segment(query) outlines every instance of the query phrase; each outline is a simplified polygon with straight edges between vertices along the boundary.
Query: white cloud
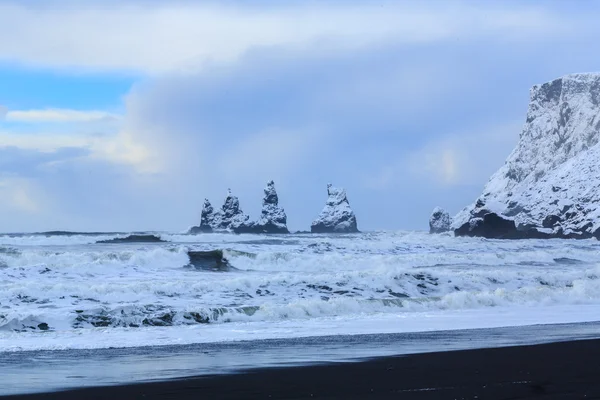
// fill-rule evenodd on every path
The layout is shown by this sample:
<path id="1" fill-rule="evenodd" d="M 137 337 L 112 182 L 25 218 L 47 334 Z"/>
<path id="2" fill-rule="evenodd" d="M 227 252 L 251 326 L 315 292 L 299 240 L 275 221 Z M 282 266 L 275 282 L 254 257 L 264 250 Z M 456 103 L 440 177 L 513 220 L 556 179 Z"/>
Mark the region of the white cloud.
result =
<path id="1" fill-rule="evenodd" d="M 2 121 L 5 117 L 8 111 L 8 109 L 4 106 L 0 105 L 0 121 Z"/>
<path id="2" fill-rule="evenodd" d="M 8 131 L 0 131 L 0 147 L 14 147 L 31 150 L 37 150 L 43 152 L 49 152 L 54 151 L 62 147 L 85 147 L 90 146 L 91 138 L 83 135 L 61 134 L 46 134 L 42 132 L 34 134 L 26 134 Z"/>
<path id="3" fill-rule="evenodd" d="M 48 108 L 50 109 L 16 110 L 5 111 L 5 119 L 10 122 L 23 122 L 28 123 L 51 122 L 63 123 L 64 122 L 90 122 L 102 120 L 116 120 L 121 119 L 119 115 L 102 111 L 91 110 L 87 111 L 67 109 L 58 109 Z"/>
<path id="4" fill-rule="evenodd" d="M 253 47 L 288 46 L 310 46 L 313 50 L 350 49 L 381 42 L 414 44 L 465 38 L 479 38 L 488 34 L 498 35 L 505 39 L 527 40 L 535 36 L 563 35 L 571 26 L 543 9 L 525 6 L 499 7 L 489 3 L 441 2 L 432 3 L 368 2 L 357 4 L 316 3 L 262 6 L 238 6 L 191 2 L 153 3 L 151 7 L 143 2 L 79 2 L 57 1 L 38 3 L 12 1 L 0 3 L 0 56 L 0 60 L 38 67 L 72 68 L 94 70 L 125 70 L 155 73 L 188 66 L 195 68 L 199 62 L 223 62 L 234 60 Z"/>

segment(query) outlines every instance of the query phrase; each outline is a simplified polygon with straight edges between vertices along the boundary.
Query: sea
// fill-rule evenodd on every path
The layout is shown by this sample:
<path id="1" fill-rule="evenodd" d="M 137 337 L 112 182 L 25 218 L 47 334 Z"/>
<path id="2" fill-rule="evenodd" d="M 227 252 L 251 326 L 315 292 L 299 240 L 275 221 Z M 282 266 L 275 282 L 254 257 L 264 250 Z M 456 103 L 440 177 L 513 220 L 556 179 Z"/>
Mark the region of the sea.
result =
<path id="1" fill-rule="evenodd" d="M 425 232 L 398 231 L 332 235 L 300 234 L 279 235 L 189 234 L 160 232 L 112 233 L 54 232 L 0 235 L 0 382 L 0 395 L 65 389 L 71 387 L 107 385 L 217 373 L 229 373 L 252 368 L 326 362 L 343 362 L 378 356 L 600 337 L 600 242 L 596 240 L 491 240 L 480 238 L 457 238 L 450 234 L 431 235 Z M 192 263 L 190 254 L 223 256 L 222 262 Z"/>

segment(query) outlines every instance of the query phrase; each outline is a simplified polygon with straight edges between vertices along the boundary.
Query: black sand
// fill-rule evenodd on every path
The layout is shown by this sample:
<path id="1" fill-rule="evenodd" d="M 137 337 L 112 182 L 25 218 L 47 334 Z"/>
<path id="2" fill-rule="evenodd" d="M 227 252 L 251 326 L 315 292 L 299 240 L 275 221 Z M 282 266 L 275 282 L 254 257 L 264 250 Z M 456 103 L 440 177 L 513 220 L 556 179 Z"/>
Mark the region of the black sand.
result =
<path id="1" fill-rule="evenodd" d="M 18 399 L 279 399 L 519 399 L 539 398 L 546 399 L 600 399 L 600 339 L 575 341 L 526 346 L 432 353 L 372 359 L 364 362 L 338 363 L 310 366 L 259 369 L 239 374 L 196 377 L 168 381 L 107 387 L 88 388 L 59 392 L 7 397 Z"/>

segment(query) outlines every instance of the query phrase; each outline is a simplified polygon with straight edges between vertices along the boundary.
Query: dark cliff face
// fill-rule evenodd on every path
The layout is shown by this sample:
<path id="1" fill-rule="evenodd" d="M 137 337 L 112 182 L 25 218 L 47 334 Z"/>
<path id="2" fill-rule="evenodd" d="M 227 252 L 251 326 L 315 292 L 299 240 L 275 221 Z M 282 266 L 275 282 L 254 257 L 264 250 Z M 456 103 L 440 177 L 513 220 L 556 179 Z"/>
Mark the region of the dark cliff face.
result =
<path id="1" fill-rule="evenodd" d="M 452 227 L 457 235 L 463 235 L 502 238 L 583 238 L 598 237 L 600 230 L 600 100 L 600 74 L 573 74 L 533 87 L 525 125 L 515 148 L 505 163 L 491 178 L 477 201 L 460 212 L 454 219 Z"/>

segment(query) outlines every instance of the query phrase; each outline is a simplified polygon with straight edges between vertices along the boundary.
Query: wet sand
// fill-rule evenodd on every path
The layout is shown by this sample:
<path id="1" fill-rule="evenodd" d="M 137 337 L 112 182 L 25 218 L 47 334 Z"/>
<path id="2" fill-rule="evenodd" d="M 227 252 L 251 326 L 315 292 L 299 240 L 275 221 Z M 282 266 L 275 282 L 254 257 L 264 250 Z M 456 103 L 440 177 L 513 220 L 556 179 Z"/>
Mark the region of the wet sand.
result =
<path id="1" fill-rule="evenodd" d="M 256 369 L 236 374 L 192 377 L 175 380 L 115 386 L 75 389 L 67 391 L 3 397 L 17 399 L 228 399 L 520 399 L 538 398 L 549 399 L 565 399 L 600 398 L 600 340 L 581 340 L 546 344 L 486 349 L 443 352 L 377 358 L 358 362 L 333 363 L 307 366 Z"/>

